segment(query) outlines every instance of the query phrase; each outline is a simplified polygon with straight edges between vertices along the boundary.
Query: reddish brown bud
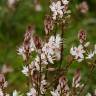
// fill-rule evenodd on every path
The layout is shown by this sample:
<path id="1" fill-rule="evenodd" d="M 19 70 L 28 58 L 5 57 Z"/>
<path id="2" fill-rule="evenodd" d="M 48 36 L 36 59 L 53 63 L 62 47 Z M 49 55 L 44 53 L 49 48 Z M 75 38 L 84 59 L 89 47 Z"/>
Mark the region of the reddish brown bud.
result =
<path id="1" fill-rule="evenodd" d="M 79 68 L 75 73 L 73 79 L 73 81 L 72 86 L 78 88 L 76 87 L 80 87 L 81 75 Z"/>
<path id="2" fill-rule="evenodd" d="M 50 34 L 48 33 L 53 30 L 53 25 L 54 27 L 52 18 L 48 15 L 45 17 L 44 23 L 45 33 L 46 35 Z"/>
<path id="3" fill-rule="evenodd" d="M 24 38 L 24 43 L 28 43 L 32 37 L 32 35 L 33 35 L 35 30 L 34 27 L 35 26 L 29 25 L 27 28 Z"/>
<path id="4" fill-rule="evenodd" d="M 86 30 L 82 29 L 81 29 L 78 34 L 78 38 L 80 42 L 80 43 L 84 43 L 86 40 L 87 34 Z"/>
<path id="5" fill-rule="evenodd" d="M 37 49 L 40 49 L 41 47 L 41 40 L 38 36 L 34 36 L 33 39 L 34 39 L 34 43 Z"/>
<path id="6" fill-rule="evenodd" d="M 3 74 L 0 74 L 0 88 L 3 87 L 5 80 L 5 78 Z"/>

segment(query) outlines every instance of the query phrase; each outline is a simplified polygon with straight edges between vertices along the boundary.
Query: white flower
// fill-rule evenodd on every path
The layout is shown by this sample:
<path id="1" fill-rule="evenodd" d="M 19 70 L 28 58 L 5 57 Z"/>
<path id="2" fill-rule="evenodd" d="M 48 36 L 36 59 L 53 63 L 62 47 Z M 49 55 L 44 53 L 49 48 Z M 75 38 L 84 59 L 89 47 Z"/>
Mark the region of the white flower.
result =
<path id="1" fill-rule="evenodd" d="M 62 40 L 59 34 L 57 34 L 56 37 L 55 42 L 56 48 L 60 48 L 62 41 Z"/>
<path id="2" fill-rule="evenodd" d="M 18 55 L 21 55 L 25 61 L 26 59 L 25 51 L 23 46 L 22 46 L 16 51 L 18 51 Z"/>
<path id="3" fill-rule="evenodd" d="M 96 45 L 95 43 L 94 50 L 95 55 L 96 53 Z"/>
<path id="4" fill-rule="evenodd" d="M 53 54 L 54 53 L 52 48 L 51 48 L 50 44 L 46 43 L 45 42 L 44 48 L 43 46 L 42 50 L 46 55 L 49 54 Z"/>
<path id="5" fill-rule="evenodd" d="M 35 66 L 36 70 L 40 71 L 38 70 L 40 70 L 40 66 L 38 62 L 34 61 Z"/>
<path id="6" fill-rule="evenodd" d="M 59 92 L 56 90 L 55 91 L 51 91 L 51 95 L 54 96 L 60 96 Z"/>
<path id="7" fill-rule="evenodd" d="M 59 15 L 59 17 L 63 18 L 61 17 L 63 17 L 63 13 L 62 9 L 65 7 L 61 5 L 61 1 L 56 1 L 58 2 L 53 2 L 51 6 L 50 4 L 51 11 L 53 12 L 53 19 L 56 19 L 56 16 Z"/>
<path id="8" fill-rule="evenodd" d="M 54 60 L 52 56 L 51 55 L 47 55 L 48 61 L 53 64 L 54 63 L 53 60 Z"/>
<path id="9" fill-rule="evenodd" d="M 33 60 L 36 70 L 38 70 L 39 72 L 40 68 L 40 64 L 39 66 L 40 62 L 40 57 L 37 55 L 34 61 Z"/>
<path id="10" fill-rule="evenodd" d="M 48 43 L 51 48 L 52 48 L 56 47 L 54 46 L 55 42 L 55 36 L 52 35 L 49 39 Z"/>
<path id="11" fill-rule="evenodd" d="M 96 88 L 94 91 L 94 95 L 96 95 Z"/>
<path id="12" fill-rule="evenodd" d="M 28 76 L 28 65 L 27 67 L 25 66 L 24 65 L 22 72 L 25 76 Z"/>
<path id="13" fill-rule="evenodd" d="M 4 95 L 7 96 L 11 96 L 8 94 Z"/>
<path id="14" fill-rule="evenodd" d="M 50 47 L 55 51 L 53 51 L 54 57 L 57 59 L 55 60 L 59 60 L 60 59 L 61 47 L 62 40 L 59 34 L 57 34 L 55 38 L 55 36 L 51 36 L 49 39 L 49 42 L 48 43 Z"/>
<path id="15" fill-rule="evenodd" d="M 55 56 L 56 60 L 60 60 L 61 56 L 61 51 L 59 50 L 55 50 Z"/>
<path id="16" fill-rule="evenodd" d="M 4 83 L 4 87 L 6 88 L 8 86 L 8 82 L 6 80 Z"/>
<path id="17" fill-rule="evenodd" d="M 15 90 L 14 89 L 13 94 L 12 96 L 18 96 L 18 92 Z"/>
<path id="18" fill-rule="evenodd" d="M 33 52 L 33 50 L 34 52 L 36 48 L 33 38 L 30 39 L 30 44 L 29 53 Z"/>
<path id="19" fill-rule="evenodd" d="M 83 53 L 85 53 L 85 52 L 82 45 L 77 46 L 79 47 L 72 47 L 70 50 L 71 56 L 72 54 L 75 58 L 76 59 L 80 62 L 84 59 L 84 57 Z"/>
<path id="20" fill-rule="evenodd" d="M 55 35 L 57 36 L 53 36 L 53 35 L 50 37 L 48 42 L 46 43 L 45 44 L 42 49 L 42 50 L 41 58 L 44 64 L 44 61 L 46 65 L 47 64 L 49 63 L 47 62 L 54 63 L 54 60 L 60 60 L 61 46 L 62 40 L 59 34 Z"/>
<path id="21" fill-rule="evenodd" d="M 93 96 L 89 93 L 88 92 L 86 96 Z"/>
<path id="22" fill-rule="evenodd" d="M 2 89 L 0 87 L 0 96 L 4 96 Z"/>
<path id="23" fill-rule="evenodd" d="M 41 57 L 42 63 L 47 65 L 48 63 L 45 53 L 41 53 Z"/>
<path id="24" fill-rule="evenodd" d="M 51 36 L 49 39 L 48 45 L 53 49 L 57 49 L 58 48 L 59 50 L 62 42 L 62 38 L 61 40 L 60 34 L 55 35 L 57 36 Z"/>
<path id="25" fill-rule="evenodd" d="M 32 75 L 34 70 L 38 70 L 39 72 L 40 68 L 40 64 L 39 66 L 40 62 L 40 59 L 38 55 L 37 55 L 35 59 L 33 60 L 29 66 L 31 70 L 31 73 Z"/>
<path id="26" fill-rule="evenodd" d="M 94 56 L 94 52 L 90 52 L 86 58 L 87 59 L 92 59 Z"/>
<path id="27" fill-rule="evenodd" d="M 65 6 L 66 5 L 70 2 L 66 0 L 62 0 L 62 2 Z"/>
<path id="28" fill-rule="evenodd" d="M 85 43 L 84 47 L 88 47 L 90 44 L 90 42 L 86 42 L 88 43 Z"/>
<path id="29" fill-rule="evenodd" d="M 35 88 L 31 88 L 30 92 L 27 93 L 27 96 L 36 96 L 37 93 L 36 92 Z"/>
<path id="30" fill-rule="evenodd" d="M 52 48 L 51 47 L 51 43 L 49 42 L 47 43 L 46 43 L 42 49 L 42 52 L 45 53 L 46 57 L 46 61 L 47 60 L 51 63 L 53 63 L 53 57 L 52 57 L 54 54 L 54 52 Z"/>
<path id="31" fill-rule="evenodd" d="M 39 12 L 40 11 L 42 11 L 42 6 L 40 4 L 36 4 L 35 6 L 35 10 Z"/>
<path id="32" fill-rule="evenodd" d="M 11 7 L 12 7 L 17 0 L 8 0 L 8 6 Z"/>
<path id="33" fill-rule="evenodd" d="M 43 85 L 47 85 L 47 81 L 46 80 L 42 80 L 41 83 Z"/>
<path id="34" fill-rule="evenodd" d="M 45 86 L 47 85 L 47 81 L 45 80 L 43 80 L 42 79 L 40 88 L 41 94 L 44 94 L 46 91 L 46 87 Z"/>

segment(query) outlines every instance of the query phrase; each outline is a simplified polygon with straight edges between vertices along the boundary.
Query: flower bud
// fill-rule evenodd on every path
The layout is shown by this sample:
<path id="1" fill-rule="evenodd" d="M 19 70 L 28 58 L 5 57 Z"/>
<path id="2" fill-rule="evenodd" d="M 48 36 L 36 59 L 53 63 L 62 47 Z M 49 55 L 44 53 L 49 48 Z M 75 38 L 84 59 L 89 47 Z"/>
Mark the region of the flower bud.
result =
<path id="1" fill-rule="evenodd" d="M 87 30 L 81 29 L 78 34 L 78 38 L 80 42 L 80 43 L 84 43 L 86 41 L 87 33 L 86 35 L 86 31 Z"/>
<path id="2" fill-rule="evenodd" d="M 48 35 L 51 30 L 52 32 L 53 28 L 53 22 L 52 18 L 48 15 L 47 15 L 44 21 L 45 34 Z"/>
<path id="3" fill-rule="evenodd" d="M 89 8 L 87 3 L 88 2 L 84 1 L 78 5 L 77 6 L 77 11 L 78 9 L 81 13 L 86 14 L 87 13 Z"/>
<path id="4" fill-rule="evenodd" d="M 4 84 L 5 80 L 5 78 L 3 74 L 0 74 L 0 88 L 2 88 Z"/>
<path id="5" fill-rule="evenodd" d="M 37 49 L 40 49 L 41 47 L 41 41 L 39 37 L 38 36 L 34 36 L 33 39 L 34 39 L 34 43 Z"/>

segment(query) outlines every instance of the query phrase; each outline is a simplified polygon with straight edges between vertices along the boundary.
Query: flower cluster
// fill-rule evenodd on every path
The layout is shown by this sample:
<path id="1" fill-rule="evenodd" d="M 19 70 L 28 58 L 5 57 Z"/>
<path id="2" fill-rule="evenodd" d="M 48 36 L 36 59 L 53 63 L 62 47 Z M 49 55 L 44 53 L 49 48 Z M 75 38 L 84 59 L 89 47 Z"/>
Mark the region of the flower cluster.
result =
<path id="1" fill-rule="evenodd" d="M 72 47 L 70 50 L 71 55 L 74 56 L 74 60 L 75 59 L 79 62 L 83 61 L 85 59 L 90 60 L 95 56 L 96 52 L 96 45 L 94 45 L 94 50 L 92 51 L 89 50 L 89 52 L 86 47 L 85 47 L 88 43 L 89 46 L 89 42 L 88 41 L 85 45 L 85 46 L 81 45 L 80 45 L 77 47 Z"/>
<path id="2" fill-rule="evenodd" d="M 28 26 L 28 28 L 27 28 L 25 36 L 24 41 L 22 45 L 18 50 L 18 54 L 22 56 L 24 61 L 26 61 L 31 53 L 32 52 L 35 50 L 35 46 L 33 36 L 34 30 L 33 26 Z"/>
<path id="3" fill-rule="evenodd" d="M 65 25 L 66 25 L 66 16 L 64 17 L 65 14 L 69 13 L 68 7 L 69 1 L 65 0 L 57 0 L 51 4 L 50 7 L 50 8 L 52 12 L 52 17 L 51 17 L 48 15 L 44 21 L 44 26 L 46 35 L 45 40 L 40 40 L 42 39 L 33 32 L 35 31 L 33 26 L 29 26 L 26 31 L 24 38 L 23 44 L 22 45 L 18 50 L 18 54 L 22 56 L 25 64 L 23 67 L 22 73 L 27 77 L 28 77 L 29 82 L 28 80 L 29 85 L 28 86 L 29 93 L 28 91 L 26 95 L 29 96 L 45 96 L 47 91 L 53 96 L 78 96 L 84 86 L 85 85 L 81 83 L 81 77 L 80 70 L 77 70 L 74 76 L 70 87 L 68 84 L 68 80 L 66 78 L 66 73 L 68 72 L 69 64 L 66 67 L 65 65 L 65 69 L 61 68 L 61 66 L 63 62 L 63 37 L 64 33 L 63 33 Z M 77 47 L 73 46 L 72 47 L 70 50 L 70 52 L 73 61 L 73 58 L 79 62 L 83 61 L 84 60 L 90 60 L 95 56 L 96 52 L 96 44 L 92 51 L 89 50 L 90 42 L 86 42 L 87 39 L 87 35 L 85 30 L 80 30 L 78 36 L 80 43 Z M 51 73 L 49 72 L 52 71 L 56 72 L 56 75 L 58 74 L 60 76 L 56 79 L 57 81 L 53 90 L 52 89 L 53 88 L 52 84 L 50 88 L 50 85 L 52 82 L 50 82 L 50 76 L 47 76 Z M 50 35 L 49 32 L 53 31 L 53 27 L 59 27 L 59 25 L 61 29 L 60 30 L 61 34 L 57 34 L 55 31 L 54 35 Z M 60 61 L 60 66 L 54 65 L 56 61 Z M 15 92 L 14 92 L 14 94 L 19 94 Z M 49 66 L 54 66 L 53 68 Z M 35 56 L 33 56 L 34 54 L 35 52 Z M 63 75 L 64 73 L 65 71 L 65 75 Z M 55 76 L 55 75 L 53 76 L 54 78 Z M 54 21 L 57 20 L 56 22 Z M 56 23 L 56 26 L 55 25 Z"/>
<path id="4" fill-rule="evenodd" d="M 30 77 L 32 85 L 31 89 L 29 90 L 31 91 L 26 94 L 29 96 L 30 96 L 30 93 L 33 96 L 34 96 L 38 93 L 39 94 L 37 91 L 36 86 L 39 86 L 40 94 L 44 94 L 46 92 L 46 88 L 47 82 L 45 78 L 46 77 L 41 74 L 43 72 L 46 74 L 47 73 L 43 71 L 46 71 L 49 69 L 46 69 L 46 66 L 51 63 L 52 64 L 54 64 L 54 61 L 56 61 L 60 60 L 61 56 L 61 48 L 62 40 L 59 34 L 58 33 L 55 37 L 54 35 L 50 36 L 50 37 L 46 42 L 42 42 L 40 39 L 39 40 L 37 36 L 34 36 L 33 32 L 32 27 L 30 27 L 27 29 L 27 33 L 26 31 L 23 44 L 19 49 L 18 52 L 19 52 L 18 54 L 22 56 L 24 61 L 25 61 L 26 65 L 23 68 L 22 73 L 26 75 L 24 76 Z M 31 61 L 30 60 L 32 52 L 35 52 L 36 54 L 35 58 Z"/>
<path id="5" fill-rule="evenodd" d="M 80 45 L 78 45 L 78 47 L 74 47 L 72 46 L 70 50 L 70 54 L 74 57 L 74 59 L 76 59 L 78 62 L 80 62 L 86 59 L 88 59 L 91 60 L 95 56 L 96 53 L 96 45 L 95 44 L 93 50 L 89 50 L 90 47 L 89 46 L 90 45 L 90 42 L 85 42 L 87 40 L 85 39 L 86 37 L 84 33 L 82 33 L 82 31 L 80 32 L 79 41 L 80 41 Z M 88 48 L 89 47 L 89 48 Z"/>
<path id="6" fill-rule="evenodd" d="M 83 84 L 81 84 L 81 74 L 80 74 L 80 71 L 78 70 L 76 71 L 75 75 L 74 74 L 73 81 L 72 81 L 72 85 L 70 89 L 68 85 L 68 80 L 66 79 L 66 77 L 62 76 L 59 78 L 59 84 L 57 85 L 57 89 L 54 90 L 53 91 L 51 91 L 52 96 L 70 96 L 71 94 L 72 96 L 78 96 L 80 90 L 82 89 L 83 86 Z M 73 94 L 73 90 L 72 89 L 74 89 L 77 92 Z M 73 95 L 72 94 L 73 94 Z"/>
<path id="7" fill-rule="evenodd" d="M 64 14 L 68 13 L 68 5 L 69 1 L 65 0 L 60 0 L 56 2 L 52 2 L 52 4 L 50 6 L 51 12 L 52 10 L 53 15 L 52 15 L 54 20 L 56 20 L 56 18 L 59 18 L 57 17 L 62 18 Z"/>
<path id="8" fill-rule="evenodd" d="M 29 66 L 31 71 L 31 73 L 32 75 L 34 70 L 35 70 L 39 71 L 40 69 L 40 62 L 42 66 L 43 65 L 46 65 L 50 63 L 54 64 L 54 60 L 60 60 L 61 47 L 60 49 L 62 41 L 62 40 L 59 34 L 57 34 L 55 38 L 55 36 L 52 36 L 50 37 L 48 42 L 44 44 L 41 50 L 41 54 L 39 55 L 37 54 L 36 58 L 33 60 Z M 22 71 L 27 77 L 28 75 L 28 66 L 24 66 Z"/>
<path id="9" fill-rule="evenodd" d="M 52 96 L 61 96 L 59 95 L 69 96 L 69 89 L 66 78 L 63 76 L 61 78 L 60 76 L 59 83 L 57 86 L 57 89 L 53 91 L 51 91 Z"/>

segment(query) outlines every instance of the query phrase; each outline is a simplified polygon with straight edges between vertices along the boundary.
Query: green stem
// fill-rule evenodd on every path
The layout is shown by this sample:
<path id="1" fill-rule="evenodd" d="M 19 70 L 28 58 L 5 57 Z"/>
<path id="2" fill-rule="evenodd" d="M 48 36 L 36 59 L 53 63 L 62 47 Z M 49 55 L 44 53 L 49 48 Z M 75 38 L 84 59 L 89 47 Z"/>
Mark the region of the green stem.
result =
<path id="1" fill-rule="evenodd" d="M 63 59 L 63 43 L 62 41 L 61 48 L 61 55 L 60 53 L 61 56 L 59 69 L 61 69 L 61 67 Z M 61 36 L 63 42 L 64 29 L 64 24 L 62 22 L 61 31 Z"/>

